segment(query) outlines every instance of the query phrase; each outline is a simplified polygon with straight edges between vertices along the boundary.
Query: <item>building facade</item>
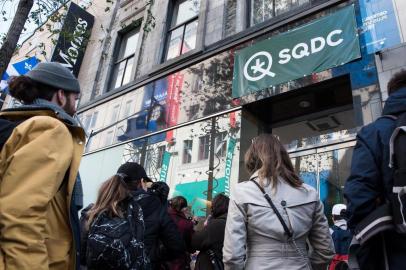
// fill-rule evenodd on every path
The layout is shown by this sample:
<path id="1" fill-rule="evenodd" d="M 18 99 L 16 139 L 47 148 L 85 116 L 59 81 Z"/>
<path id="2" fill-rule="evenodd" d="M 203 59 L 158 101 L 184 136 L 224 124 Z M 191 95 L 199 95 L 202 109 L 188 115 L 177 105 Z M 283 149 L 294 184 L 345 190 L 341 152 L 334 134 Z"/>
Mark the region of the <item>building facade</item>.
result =
<path id="1" fill-rule="evenodd" d="M 324 204 L 326 213 L 330 213 L 333 204 L 344 201 L 342 190 L 349 173 L 356 132 L 381 115 L 383 105 L 387 97 L 386 84 L 393 73 L 405 67 L 406 3 L 401 0 L 357 0 L 353 1 L 323 0 L 117 0 L 105 15 L 95 16 L 95 26 L 102 21 L 104 28 L 94 27 L 91 38 L 101 42 L 89 43 L 79 74 L 79 78 L 83 91 L 80 103 L 79 116 L 89 136 L 80 171 L 83 182 L 86 204 L 95 201 L 99 185 L 114 173 L 120 164 L 126 161 L 135 161 L 145 166 L 148 175 L 155 180 L 167 182 L 171 189 L 170 196 L 182 195 L 187 198 L 195 216 L 206 216 L 208 202 L 218 193 L 232 194 L 235 184 L 250 177 L 244 169 L 244 155 L 254 137 L 263 132 L 270 132 L 278 136 L 288 150 L 295 168 L 304 181 L 317 189 Z"/>

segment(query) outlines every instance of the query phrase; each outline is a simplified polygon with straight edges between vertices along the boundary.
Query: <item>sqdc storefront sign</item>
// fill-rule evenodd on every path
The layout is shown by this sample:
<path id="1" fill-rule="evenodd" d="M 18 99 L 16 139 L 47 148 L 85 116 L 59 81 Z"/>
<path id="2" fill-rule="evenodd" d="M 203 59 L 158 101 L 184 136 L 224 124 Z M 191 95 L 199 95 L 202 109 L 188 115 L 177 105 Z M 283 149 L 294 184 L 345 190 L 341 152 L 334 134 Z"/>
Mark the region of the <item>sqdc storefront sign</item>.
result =
<path id="1" fill-rule="evenodd" d="M 236 52 L 235 56 L 233 82 L 233 98 L 238 97 L 308 75 L 313 73 L 322 71 L 332 67 L 344 64 L 361 56 L 355 20 L 354 6 L 352 5 L 338 11 L 333 14 L 314 21 L 301 27 L 260 42 Z"/>

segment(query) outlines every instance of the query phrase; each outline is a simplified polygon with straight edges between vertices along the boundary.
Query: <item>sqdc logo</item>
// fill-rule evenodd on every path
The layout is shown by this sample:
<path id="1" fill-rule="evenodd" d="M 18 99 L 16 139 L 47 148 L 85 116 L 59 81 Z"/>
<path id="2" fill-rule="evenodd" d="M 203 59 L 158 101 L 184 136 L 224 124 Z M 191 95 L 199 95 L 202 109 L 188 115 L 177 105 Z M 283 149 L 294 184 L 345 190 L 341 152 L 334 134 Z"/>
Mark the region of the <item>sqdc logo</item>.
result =
<path id="1" fill-rule="evenodd" d="M 247 61 L 244 66 L 244 72 L 243 70 L 244 76 L 245 78 L 250 81 L 257 81 L 265 77 L 266 76 L 275 77 L 276 74 L 270 71 L 270 70 L 272 66 L 272 55 L 268 52 L 264 51 L 260 51 L 251 56 Z M 251 76 L 249 70 L 251 70 L 252 74 Z"/>

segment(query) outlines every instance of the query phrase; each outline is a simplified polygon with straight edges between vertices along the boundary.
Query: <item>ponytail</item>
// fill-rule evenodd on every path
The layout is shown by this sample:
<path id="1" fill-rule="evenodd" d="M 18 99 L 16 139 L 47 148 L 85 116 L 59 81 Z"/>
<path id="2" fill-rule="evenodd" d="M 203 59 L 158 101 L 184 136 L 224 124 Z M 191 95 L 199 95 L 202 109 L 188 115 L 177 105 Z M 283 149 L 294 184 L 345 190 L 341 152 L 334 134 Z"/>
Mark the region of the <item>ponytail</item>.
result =
<path id="1" fill-rule="evenodd" d="M 10 95 L 25 104 L 32 104 L 35 99 L 39 98 L 44 99 L 50 101 L 55 93 L 58 89 L 53 87 L 33 80 L 26 76 L 18 76 L 10 79 L 9 86 Z"/>
<path id="2" fill-rule="evenodd" d="M 100 188 L 96 202 L 89 211 L 88 214 L 87 228 L 89 228 L 94 219 L 102 212 L 106 211 L 108 215 L 112 216 L 116 216 L 123 217 L 123 212 L 118 204 L 130 196 L 130 191 L 124 179 L 126 176 L 123 174 L 116 174 L 104 182 Z"/>

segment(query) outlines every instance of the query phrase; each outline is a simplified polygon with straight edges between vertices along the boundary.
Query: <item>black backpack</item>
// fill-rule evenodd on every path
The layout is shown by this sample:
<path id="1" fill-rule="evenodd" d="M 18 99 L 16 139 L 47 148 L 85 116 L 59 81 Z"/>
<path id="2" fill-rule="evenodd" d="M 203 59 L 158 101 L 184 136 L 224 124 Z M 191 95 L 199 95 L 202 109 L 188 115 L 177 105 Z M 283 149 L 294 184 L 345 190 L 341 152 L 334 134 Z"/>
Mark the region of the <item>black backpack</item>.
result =
<path id="1" fill-rule="evenodd" d="M 396 127 L 392 134 L 389 145 L 390 149 L 390 162 L 389 166 L 394 170 L 392 194 L 390 200 L 393 219 L 393 223 L 397 232 L 402 234 L 406 234 L 406 112 L 399 115 L 396 120 Z"/>
<path id="2" fill-rule="evenodd" d="M 128 202 L 126 211 L 123 218 L 110 216 L 105 212 L 100 213 L 95 219 L 90 226 L 87 241 L 86 258 L 86 263 L 89 270 L 93 269 L 138 270 L 150 269 L 149 261 L 146 255 L 144 243 L 144 222 L 142 209 L 134 198 Z"/>
<path id="3" fill-rule="evenodd" d="M 5 119 L 1 119 L 0 117 L 0 150 L 1 150 L 13 131 L 15 127 L 21 123 L 23 121 L 12 121 Z"/>
<path id="4" fill-rule="evenodd" d="M 390 161 L 388 165 L 394 170 L 392 192 L 388 202 L 380 206 L 361 221 L 354 230 L 354 236 L 350 246 L 349 257 L 349 261 L 350 269 L 359 269 L 358 262 L 356 256 L 359 246 L 364 244 L 370 239 L 379 233 L 388 230 L 394 230 L 400 234 L 406 234 L 406 112 L 396 116 L 390 115 L 381 116 L 396 121 L 396 126 L 391 136 L 389 143 L 389 153 Z"/>

